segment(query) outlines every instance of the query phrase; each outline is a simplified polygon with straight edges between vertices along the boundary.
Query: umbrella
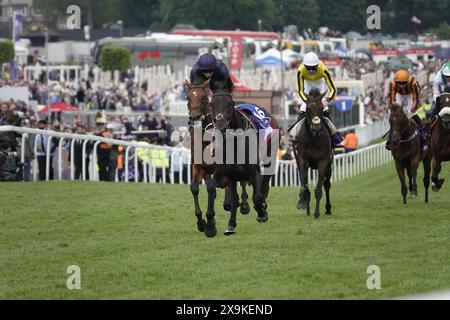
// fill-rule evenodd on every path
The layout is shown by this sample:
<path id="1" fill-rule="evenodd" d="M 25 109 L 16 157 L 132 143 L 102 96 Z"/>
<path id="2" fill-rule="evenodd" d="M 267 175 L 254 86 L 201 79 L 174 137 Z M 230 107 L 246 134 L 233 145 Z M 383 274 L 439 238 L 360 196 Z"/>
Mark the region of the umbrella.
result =
<path id="1" fill-rule="evenodd" d="M 233 83 L 234 87 L 234 90 L 239 91 L 252 91 L 253 89 L 241 83 L 237 78 L 237 77 L 232 74 L 231 75 L 231 79 Z"/>
<path id="2" fill-rule="evenodd" d="M 49 112 L 49 111 L 53 113 L 54 112 L 75 111 L 78 111 L 78 108 L 74 107 L 75 106 L 68 105 L 62 102 L 56 102 L 58 103 L 53 103 L 48 106 L 45 107 L 38 111 L 38 113 L 44 113 Z"/>

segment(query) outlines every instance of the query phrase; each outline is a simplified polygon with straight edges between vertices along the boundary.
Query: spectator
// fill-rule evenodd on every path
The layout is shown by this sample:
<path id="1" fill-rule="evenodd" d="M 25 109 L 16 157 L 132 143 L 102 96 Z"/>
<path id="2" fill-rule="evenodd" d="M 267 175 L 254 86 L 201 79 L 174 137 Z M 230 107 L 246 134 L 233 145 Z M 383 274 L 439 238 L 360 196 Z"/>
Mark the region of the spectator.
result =
<path id="1" fill-rule="evenodd" d="M 49 165 L 49 180 L 53 180 L 54 178 L 53 160 L 55 151 L 57 146 L 56 140 L 55 138 L 51 138 L 47 135 L 38 135 L 37 142 L 36 140 L 37 146 L 37 151 L 36 156 L 37 156 L 39 171 L 39 181 L 46 181 L 47 171 L 47 155 L 48 153 L 50 158 Z M 48 130 L 48 124 L 46 120 L 40 120 L 38 123 L 38 129 L 43 130 Z M 48 145 L 50 147 L 48 150 Z"/>
<path id="2" fill-rule="evenodd" d="M 346 153 L 349 153 L 355 151 L 359 146 L 359 141 L 358 137 L 355 132 L 355 130 L 349 130 L 349 131 L 345 136 L 343 143 L 345 150 Z"/>
<path id="3" fill-rule="evenodd" d="M 74 144 L 74 160 L 73 158 L 75 169 L 75 180 L 83 179 L 82 175 L 83 157 L 83 148 L 84 140 L 77 139 Z M 90 160 L 89 156 L 92 151 L 93 147 L 93 142 L 87 142 L 85 152 L 85 167 L 86 171 L 85 175 L 85 179 L 89 181 L 89 168 Z M 78 125 L 75 130 L 75 133 L 81 135 L 86 135 L 86 128 L 82 125 Z"/>

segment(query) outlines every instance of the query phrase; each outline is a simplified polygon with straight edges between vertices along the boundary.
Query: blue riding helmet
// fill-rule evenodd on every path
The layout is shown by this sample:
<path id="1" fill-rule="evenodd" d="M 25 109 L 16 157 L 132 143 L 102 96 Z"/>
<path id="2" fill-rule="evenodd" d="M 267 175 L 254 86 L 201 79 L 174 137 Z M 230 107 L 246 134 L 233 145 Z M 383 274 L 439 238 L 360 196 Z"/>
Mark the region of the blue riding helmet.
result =
<path id="1" fill-rule="evenodd" d="M 214 55 L 210 53 L 206 53 L 206 54 L 201 55 L 198 61 L 198 64 L 199 70 L 211 70 L 215 69 L 217 65 L 217 61 Z"/>

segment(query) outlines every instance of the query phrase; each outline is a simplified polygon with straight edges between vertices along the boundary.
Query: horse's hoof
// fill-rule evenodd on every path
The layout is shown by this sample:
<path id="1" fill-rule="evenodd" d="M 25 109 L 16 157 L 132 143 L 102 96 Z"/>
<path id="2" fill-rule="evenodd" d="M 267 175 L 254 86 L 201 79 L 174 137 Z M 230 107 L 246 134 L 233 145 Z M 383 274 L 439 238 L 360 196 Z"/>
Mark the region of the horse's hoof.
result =
<path id="1" fill-rule="evenodd" d="M 217 232 L 217 230 L 215 226 L 211 227 L 208 228 L 208 226 L 205 231 L 205 235 L 209 238 L 212 238 L 216 236 Z"/>
<path id="2" fill-rule="evenodd" d="M 251 210 L 249 205 L 247 204 L 242 204 L 240 208 L 240 213 L 243 215 L 247 215 L 250 213 L 250 209 Z"/>
<path id="3" fill-rule="evenodd" d="M 327 215 L 331 215 L 333 213 L 330 211 L 326 211 L 325 215 L 326 214 Z"/>
<path id="4" fill-rule="evenodd" d="M 320 217 L 320 215 L 316 215 L 315 213 L 314 217 L 317 221 Z"/>
<path id="5" fill-rule="evenodd" d="M 417 191 L 412 191 L 411 193 L 410 191 L 410 196 L 415 197 L 419 196 L 418 195 Z"/>
<path id="6" fill-rule="evenodd" d="M 229 204 L 224 204 L 223 207 L 226 212 L 231 212 L 231 205 Z"/>
<path id="7" fill-rule="evenodd" d="M 440 188 L 438 188 L 434 183 L 432 186 L 432 191 L 434 192 L 438 192 Z"/>
<path id="8" fill-rule="evenodd" d="M 236 232 L 235 227 L 231 226 L 227 226 L 229 227 L 225 230 L 224 235 L 226 236 L 230 236 L 236 234 Z"/>
<path id="9" fill-rule="evenodd" d="M 307 208 L 307 204 L 306 203 L 302 203 L 300 200 L 297 205 L 297 209 L 302 210 L 303 210 Z"/>
<path id="10" fill-rule="evenodd" d="M 269 219 L 268 214 L 265 214 L 265 215 L 261 217 L 259 215 L 257 218 L 257 222 L 260 223 L 266 223 Z"/>
<path id="11" fill-rule="evenodd" d="M 203 219 L 199 221 L 197 221 L 197 226 L 199 231 L 201 232 L 205 232 L 206 226 L 206 221 Z"/>

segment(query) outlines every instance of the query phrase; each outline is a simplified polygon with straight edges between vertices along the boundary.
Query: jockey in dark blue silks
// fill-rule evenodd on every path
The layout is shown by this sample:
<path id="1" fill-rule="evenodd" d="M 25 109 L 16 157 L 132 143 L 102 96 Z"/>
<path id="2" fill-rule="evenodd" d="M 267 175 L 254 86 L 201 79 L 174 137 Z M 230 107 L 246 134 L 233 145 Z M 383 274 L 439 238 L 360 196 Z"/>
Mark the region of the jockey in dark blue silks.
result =
<path id="1" fill-rule="evenodd" d="M 203 84 L 207 80 L 211 79 L 210 84 L 210 88 L 213 92 L 219 89 L 225 89 L 231 93 L 233 90 L 233 84 L 229 72 L 228 67 L 221 61 L 216 59 L 214 55 L 210 53 L 202 54 L 191 70 L 190 75 L 190 83 L 196 86 Z M 191 118 L 189 118 L 189 130 L 191 130 L 193 126 L 193 122 Z"/>
<path id="2" fill-rule="evenodd" d="M 228 67 L 221 61 L 216 59 L 214 55 L 210 53 L 207 53 L 200 56 L 198 60 L 193 67 L 190 74 L 190 80 L 191 84 L 195 85 L 199 85 L 203 83 L 209 79 L 211 79 L 210 86 L 211 90 L 215 92 L 215 89 L 222 88 L 224 87 L 231 92 L 233 90 L 233 86 L 229 72 Z"/>

